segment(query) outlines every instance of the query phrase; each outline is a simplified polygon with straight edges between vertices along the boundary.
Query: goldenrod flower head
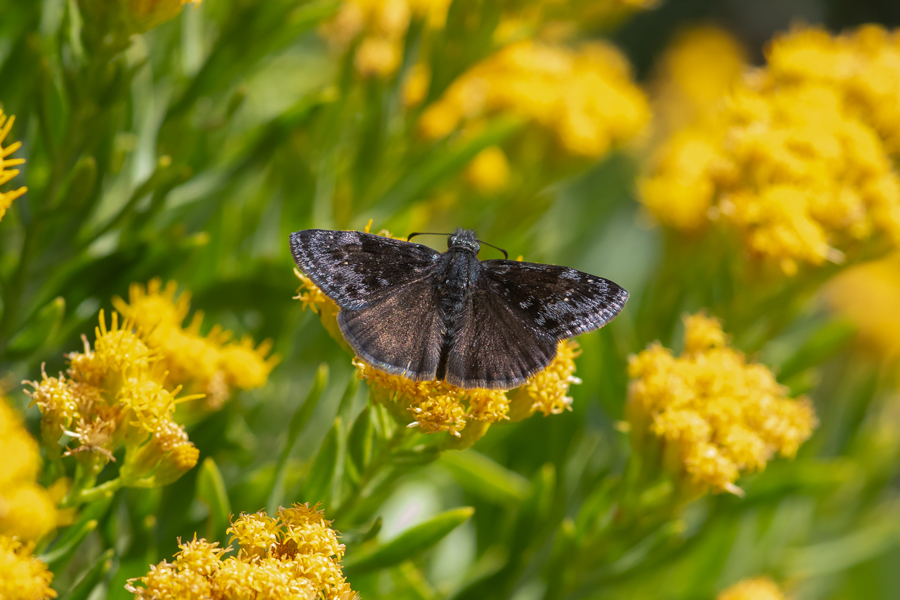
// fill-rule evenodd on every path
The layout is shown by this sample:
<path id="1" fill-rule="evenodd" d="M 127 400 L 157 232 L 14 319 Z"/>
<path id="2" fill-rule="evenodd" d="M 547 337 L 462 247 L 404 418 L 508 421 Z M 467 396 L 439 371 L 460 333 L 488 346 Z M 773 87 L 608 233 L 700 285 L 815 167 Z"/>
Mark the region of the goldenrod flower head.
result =
<path id="1" fill-rule="evenodd" d="M 204 314 L 197 312 L 186 328 L 182 326 L 189 312 L 190 294 L 185 292 L 176 297 L 177 283 L 171 282 L 163 286 L 160 279 L 153 279 L 145 286 L 133 283 L 129 289 L 129 302 L 117 297 L 113 299 L 114 306 L 138 327 L 141 339 L 158 355 L 160 363 L 167 373 L 166 382 L 184 386 L 188 392 L 206 394 L 204 409 L 213 410 L 221 407 L 235 389 L 252 389 L 264 385 L 271 370 L 278 362 L 277 356 L 267 356 L 271 349 L 271 342 L 264 342 L 257 347 L 248 335 L 238 341 L 232 340 L 232 334 L 215 325 L 205 337 L 199 334 Z"/>
<path id="2" fill-rule="evenodd" d="M 503 150 L 496 146 L 491 146 L 481 151 L 469 164 L 465 172 L 465 180 L 480 193 L 486 195 L 496 194 L 504 189 L 508 183 L 510 174 L 509 163 Z"/>
<path id="3" fill-rule="evenodd" d="M 7 402 L 6 398 L 0 396 L 0 455 L 3 459 L 0 463 L 0 539 L 4 535 L 12 535 L 27 540 L 38 540 L 57 526 L 57 515 L 54 502 L 49 493 L 36 483 L 40 468 L 40 455 L 37 444 L 27 433 L 18 414 Z M 0 566 L 0 581 L 3 570 Z"/>
<path id="4" fill-rule="evenodd" d="M 745 75 L 739 84 L 706 107 L 707 118 L 699 118 L 672 136 L 655 151 L 650 174 L 639 183 L 643 204 L 658 221 L 684 231 L 697 231 L 715 221 L 736 229 L 750 254 L 778 266 L 787 275 L 795 275 L 801 266 L 843 261 L 842 249 L 876 236 L 884 237 L 895 245 L 900 244 L 900 182 L 889 153 L 900 149 L 893 136 L 900 131 L 900 112 L 892 101 L 889 116 L 878 110 L 886 98 L 871 90 L 871 81 L 884 82 L 887 90 L 900 81 L 900 53 L 896 47 L 896 36 L 889 36 L 879 29 L 864 28 L 848 36 L 831 37 L 823 31 L 799 29 L 771 44 L 768 67 Z M 857 75 L 866 72 L 867 91 Z"/>
<path id="5" fill-rule="evenodd" d="M 45 564 L 32 555 L 33 544 L 24 544 L 20 541 L 0 532 L 0 598 L 7 600 L 42 600 L 57 597 L 57 593 L 49 587 L 54 577 Z"/>
<path id="6" fill-rule="evenodd" d="M 756 577 L 742 580 L 726 589 L 717 596 L 717 600 L 785 600 L 785 596 L 777 585 L 769 577 Z"/>
<path id="7" fill-rule="evenodd" d="M 630 359 L 629 375 L 634 379 L 630 385 L 627 409 L 635 452 L 655 444 L 644 444 L 647 432 L 656 437 L 661 444 L 663 456 L 659 458 L 692 493 L 709 490 L 741 493 L 735 482 L 741 471 L 760 471 L 776 453 L 790 458 L 811 434 L 816 422 L 811 402 L 806 398 L 790 399 L 784 386 L 779 385 L 771 371 L 763 365 L 747 362 L 743 354 L 729 347 L 718 321 L 700 314 L 685 318 L 685 348 L 681 356 L 677 357 L 657 343 Z"/>
<path id="8" fill-rule="evenodd" d="M 900 358 L 900 314 L 897 309 L 900 304 L 900 253 L 896 252 L 883 259 L 852 267 L 841 273 L 826 285 L 825 297 L 838 315 L 850 321 L 857 329 L 861 345 L 876 356 L 888 360 Z"/>
<path id="9" fill-rule="evenodd" d="M 303 599 L 352 600 L 355 596 L 342 574 L 340 564 L 345 549 L 319 509 L 303 504 L 297 504 L 290 508 L 281 508 L 275 519 L 262 512 L 239 516 L 228 530 L 241 547 L 235 556 L 223 557 L 232 547 L 222 548 L 201 539 L 179 544 L 180 550 L 172 563 L 164 562 L 150 568 L 150 572 L 142 578 L 130 580 L 126 588 L 140 598 L 150 600 L 174 598 L 189 600 L 226 600 L 232 598 L 267 598 L 273 600 Z"/>
<path id="10" fill-rule="evenodd" d="M 632 81 L 626 61 L 619 52 L 610 46 L 597 43 L 585 44 L 575 51 L 561 46 L 527 40 L 508 45 L 459 77 L 437 102 L 424 109 L 419 126 L 421 134 L 429 138 L 443 137 L 458 128 L 462 123 L 494 113 L 513 113 L 554 132 L 562 147 L 572 154 L 593 157 L 603 156 L 613 144 L 623 142 L 637 135 L 650 117 L 646 98 Z"/>
<path id="11" fill-rule="evenodd" d="M 321 28 L 321 32 L 335 50 L 343 52 L 350 48 L 354 41 L 359 40 L 355 51 L 354 64 L 358 73 L 363 76 L 387 77 L 395 73 L 400 64 L 404 40 L 412 16 L 423 18 L 430 29 L 439 29 L 443 27 L 450 0 L 345 0 L 336 16 Z"/>
<path id="12" fill-rule="evenodd" d="M 20 165 L 24 163 L 24 159 L 7 158 L 21 147 L 21 142 L 15 142 L 5 147 L 2 144 L 9 133 L 15 121 L 15 116 L 7 117 L 0 109 L 0 188 L 17 175 L 19 174 L 19 170 L 7 168 L 10 167 Z M 22 195 L 27 191 L 27 187 L 21 187 L 17 189 L 4 192 L 0 191 L 0 221 L 14 200 Z"/>

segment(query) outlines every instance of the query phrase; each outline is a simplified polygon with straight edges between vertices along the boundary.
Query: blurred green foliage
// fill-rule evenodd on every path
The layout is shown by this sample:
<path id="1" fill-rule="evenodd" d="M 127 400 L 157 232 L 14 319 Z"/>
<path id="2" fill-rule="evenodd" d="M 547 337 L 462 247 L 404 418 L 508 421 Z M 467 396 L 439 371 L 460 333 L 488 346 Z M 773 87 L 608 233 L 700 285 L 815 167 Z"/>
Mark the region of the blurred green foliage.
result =
<path id="1" fill-rule="evenodd" d="M 776 286 L 754 286 L 734 257 L 733 240 L 713 237 L 691 246 L 643 226 L 632 193 L 638 166 L 626 154 L 527 165 L 514 185 L 490 197 L 465 186 L 460 173 L 483 148 L 498 144 L 519 149 L 531 135 L 517 118 L 494 118 L 475 134 L 428 143 L 415 134 L 419 110 L 403 108 L 401 77 L 360 78 L 348 56 L 334 55 L 315 30 L 340 8 L 334 0 L 208 0 L 160 27 L 134 37 L 84 15 L 88 0 L 0 0 L 0 100 L 4 112 L 18 116 L 12 137 L 23 142 L 23 180 L 29 189 L 0 223 L 0 371 L 23 411 L 28 403 L 16 382 L 64 369 L 64 353 L 80 348 L 79 335 L 94 328 L 98 312 L 135 282 L 174 278 L 213 324 L 274 341 L 282 360 L 263 389 L 245 393 L 188 430 L 202 457 L 197 467 L 164 489 L 126 490 L 87 505 L 43 552 L 63 598 L 129 597 L 123 584 L 174 553 L 178 540 L 197 534 L 225 543 L 228 516 L 294 502 L 320 502 L 347 545 L 345 572 L 363 598 L 455 599 L 708 598 L 743 577 L 769 573 L 799 598 L 892 598 L 899 588 L 900 524 L 896 483 L 900 444 L 879 422 L 897 377 L 853 352 L 846 325 L 830 321 L 811 297 L 837 266 Z M 482 238 L 530 260 L 564 264 L 610 278 L 632 292 L 627 310 L 607 328 L 582 337 L 572 413 L 495 426 L 469 450 L 444 450 L 445 437 L 408 432 L 368 400 L 346 354 L 296 301 L 287 234 L 305 228 L 362 228 L 369 219 L 399 236 L 421 229 L 475 228 Z M 654 340 L 678 348 L 682 314 L 704 309 L 723 319 L 737 346 L 780 370 L 780 380 L 797 393 L 812 391 L 822 425 L 793 462 L 779 461 L 740 482 L 747 496 L 708 495 L 680 511 L 660 511 L 645 494 L 646 505 L 622 507 L 615 488 L 629 458 L 628 437 L 618 428 L 627 392 L 626 358 Z M 455 0 L 443 32 L 430 40 L 431 101 L 463 70 L 490 52 L 500 3 Z M 618 34 L 627 47 L 637 47 L 633 32 L 675 26 L 648 12 Z M 647 521 L 612 536 L 607 524 L 620 510 L 646 511 Z M 403 68 L 411 66 L 424 28 L 414 19 L 404 49 Z M 704 13 L 672 1 L 663 15 Z M 37 432 L 37 410 L 26 413 Z"/>

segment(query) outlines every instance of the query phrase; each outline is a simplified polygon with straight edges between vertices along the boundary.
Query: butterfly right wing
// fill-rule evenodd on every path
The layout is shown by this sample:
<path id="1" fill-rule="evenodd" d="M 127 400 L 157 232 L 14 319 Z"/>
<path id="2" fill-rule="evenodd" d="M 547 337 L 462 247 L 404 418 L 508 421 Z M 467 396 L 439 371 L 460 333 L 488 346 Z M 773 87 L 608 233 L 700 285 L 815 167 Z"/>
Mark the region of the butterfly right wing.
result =
<path id="1" fill-rule="evenodd" d="M 311 229 L 293 233 L 290 237 L 292 255 L 300 270 L 342 309 L 358 309 L 385 295 L 391 294 L 395 289 L 428 276 L 440 254 L 427 246 L 356 231 L 336 231 Z"/>
<path id="2" fill-rule="evenodd" d="M 392 290 L 391 294 L 384 294 L 359 309 L 341 308 L 337 317 L 342 334 L 357 356 L 377 369 L 418 381 L 434 380 L 439 362 L 442 339 L 442 323 L 440 313 L 437 309 L 436 286 L 432 279 L 427 277 Z"/>

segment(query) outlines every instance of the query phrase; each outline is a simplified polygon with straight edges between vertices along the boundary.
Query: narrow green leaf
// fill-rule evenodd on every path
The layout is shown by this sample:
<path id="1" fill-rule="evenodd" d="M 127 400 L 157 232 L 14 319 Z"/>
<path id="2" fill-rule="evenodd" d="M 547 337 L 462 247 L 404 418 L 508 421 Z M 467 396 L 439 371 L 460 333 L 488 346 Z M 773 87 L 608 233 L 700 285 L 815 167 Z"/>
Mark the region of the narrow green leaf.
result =
<path id="1" fill-rule="evenodd" d="M 62 596 L 59 600 L 87 600 L 93 591 L 112 567 L 115 554 L 115 550 L 111 548 L 100 555 L 98 559 L 90 569 L 78 581 L 69 593 Z"/>
<path id="2" fill-rule="evenodd" d="M 206 538 L 211 541 L 223 539 L 228 524 L 231 511 L 229 498 L 220 472 L 215 462 L 210 456 L 203 461 L 198 477 L 196 498 L 208 506 L 210 515 Z"/>
<path id="3" fill-rule="evenodd" d="M 393 566 L 415 557 L 422 552 L 435 545 L 448 534 L 471 517 L 475 509 L 471 507 L 464 507 L 444 512 L 421 524 L 410 528 L 393 539 L 370 552 L 354 558 L 344 563 L 343 571 L 348 576 L 361 574 Z"/>
<path id="4" fill-rule="evenodd" d="M 64 317 L 66 304 L 64 298 L 57 297 L 46 305 L 26 324 L 25 328 L 19 331 L 10 342 L 8 349 L 8 358 L 16 360 L 26 357 L 40 348 L 43 343 L 53 338 L 58 331 Z"/>
<path id="5" fill-rule="evenodd" d="M 312 416 L 316 407 L 327 384 L 329 374 L 327 364 L 321 363 L 314 378 L 312 386 L 304 401 L 296 410 L 289 425 L 285 445 L 278 460 L 275 477 L 267 500 L 266 507 L 268 514 L 272 515 L 284 501 L 285 487 L 288 459 L 293 448 L 300 434 Z"/>
<path id="6" fill-rule="evenodd" d="M 76 213 L 86 206 L 88 201 L 94 193 L 97 176 L 97 160 L 92 156 L 83 156 L 75 165 L 67 177 L 53 201 L 52 210 L 64 209 L 67 213 Z"/>
<path id="7" fill-rule="evenodd" d="M 795 353 L 782 364 L 778 370 L 778 377 L 780 381 L 785 381 L 803 370 L 820 364 L 845 347 L 856 332 L 856 327 L 847 322 L 842 321 L 830 322 L 818 330 L 809 337 Z"/>
<path id="8" fill-rule="evenodd" d="M 340 448 L 343 444 L 343 430 L 341 417 L 337 417 L 330 431 L 325 437 L 305 482 L 301 488 L 300 501 L 313 503 L 322 502 L 326 507 L 330 505 L 330 496 L 331 484 L 336 472 Z"/>
<path id="9" fill-rule="evenodd" d="M 360 413 L 350 431 L 348 442 L 348 452 L 351 462 L 357 473 L 362 473 L 370 463 L 372 456 L 374 444 L 374 430 L 371 417 L 371 411 L 368 406 Z"/>
<path id="10" fill-rule="evenodd" d="M 445 452 L 439 461 L 454 477 L 465 490 L 490 502 L 501 504 L 516 504 L 520 502 L 528 495 L 531 485 L 527 479 L 518 474 L 503 467 L 484 455 L 472 450 L 467 450 L 459 452 Z"/>
<path id="11" fill-rule="evenodd" d="M 59 545 L 52 550 L 40 556 L 39 559 L 43 562 L 48 565 L 49 570 L 57 572 L 66 565 L 85 538 L 98 527 L 98 520 L 89 520 L 78 524 L 77 530 L 71 535 L 66 543 Z"/>

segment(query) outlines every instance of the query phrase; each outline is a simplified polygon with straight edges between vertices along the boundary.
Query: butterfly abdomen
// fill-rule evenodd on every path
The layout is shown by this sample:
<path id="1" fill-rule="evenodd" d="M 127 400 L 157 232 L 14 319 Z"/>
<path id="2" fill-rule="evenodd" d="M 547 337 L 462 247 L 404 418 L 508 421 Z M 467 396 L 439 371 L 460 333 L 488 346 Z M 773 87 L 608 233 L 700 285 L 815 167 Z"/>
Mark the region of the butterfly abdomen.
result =
<path id="1" fill-rule="evenodd" d="M 444 379 L 448 357 L 453 348 L 453 342 L 463 322 L 462 316 L 465 312 L 471 296 L 476 287 L 480 272 L 480 262 L 474 252 L 467 249 L 451 249 L 442 255 L 435 271 L 439 301 L 439 307 L 442 324 L 442 340 L 439 363 L 436 376 L 438 380 Z"/>

